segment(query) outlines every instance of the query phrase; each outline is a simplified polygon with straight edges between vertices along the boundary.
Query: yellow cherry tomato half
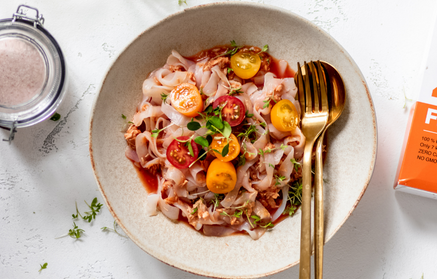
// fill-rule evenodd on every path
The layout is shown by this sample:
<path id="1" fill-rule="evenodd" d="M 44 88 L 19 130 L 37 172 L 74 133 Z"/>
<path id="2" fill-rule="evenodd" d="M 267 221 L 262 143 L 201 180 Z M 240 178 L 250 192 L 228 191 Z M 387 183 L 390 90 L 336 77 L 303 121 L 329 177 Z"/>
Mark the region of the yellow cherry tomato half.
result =
<path id="1" fill-rule="evenodd" d="M 248 51 L 240 51 L 231 57 L 231 67 L 237 76 L 243 79 L 247 79 L 251 78 L 256 75 L 260 68 L 261 60 L 258 54 Z"/>
<path id="2" fill-rule="evenodd" d="M 220 134 L 215 134 L 211 143 L 210 146 L 213 156 L 217 157 L 220 161 L 227 162 L 228 162 L 236 158 L 240 153 L 240 145 L 235 135 L 231 134 L 228 141 L 226 138 L 225 138 Z M 227 155 L 223 157 L 222 154 L 223 150 L 228 143 L 229 143 L 228 151 Z"/>
<path id="3" fill-rule="evenodd" d="M 208 189 L 212 192 L 218 194 L 227 193 L 233 190 L 236 184 L 237 177 L 235 168 L 232 163 L 220 161 L 219 159 L 214 159 L 209 166 L 207 171 L 206 182 Z"/>
<path id="4" fill-rule="evenodd" d="M 179 112 L 184 115 L 190 117 L 196 117 L 199 112 L 203 111 L 203 101 L 198 89 L 195 85 L 188 83 L 182 83 L 173 89 L 171 93 L 171 103 L 174 108 Z"/>
<path id="5" fill-rule="evenodd" d="M 274 105 L 271 111 L 271 121 L 274 127 L 280 131 L 285 132 L 292 131 L 298 126 L 299 122 L 299 116 L 297 111 L 293 103 L 290 100 L 284 99 Z"/>

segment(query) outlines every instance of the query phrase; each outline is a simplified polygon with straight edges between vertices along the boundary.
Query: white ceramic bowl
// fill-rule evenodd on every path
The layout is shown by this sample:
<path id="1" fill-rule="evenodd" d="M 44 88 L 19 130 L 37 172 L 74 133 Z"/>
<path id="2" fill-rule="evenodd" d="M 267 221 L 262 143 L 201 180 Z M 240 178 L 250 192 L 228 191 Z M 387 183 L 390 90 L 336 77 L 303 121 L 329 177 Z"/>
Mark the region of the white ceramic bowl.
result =
<path id="1" fill-rule="evenodd" d="M 375 111 L 365 80 L 354 61 L 340 45 L 325 32 L 310 22 L 292 13 L 264 5 L 228 2 L 194 7 L 166 18 L 140 35 L 123 51 L 109 70 L 102 84 L 93 108 L 90 130 L 90 150 L 92 163 L 99 188 L 111 213 L 129 237 L 146 252 L 169 265 L 197 274 L 214 277 L 235 278 L 254 278 L 279 272 L 299 263 L 300 239 L 300 211 L 293 217 L 287 219 L 256 241 L 245 235 L 235 235 L 221 238 L 204 236 L 185 225 L 172 222 L 161 214 L 150 218 L 145 210 L 147 193 L 130 161 L 124 155 L 126 144 L 121 129 L 124 123 L 121 114 L 132 117 L 135 105 L 141 100 L 143 82 L 149 72 L 165 64 L 166 59 L 173 49 L 188 57 L 201 50 L 228 43 L 233 39 L 239 44 L 261 46 L 268 44 L 272 55 L 277 58 L 286 59 L 295 71 L 299 62 L 319 59 L 332 63 L 343 76 L 347 93 L 347 103 L 341 118 L 328 130 L 329 150 L 324 167 L 325 183 L 325 208 L 326 242 L 330 239 L 351 214 L 364 193 L 371 177 L 375 161 L 377 141 Z"/>

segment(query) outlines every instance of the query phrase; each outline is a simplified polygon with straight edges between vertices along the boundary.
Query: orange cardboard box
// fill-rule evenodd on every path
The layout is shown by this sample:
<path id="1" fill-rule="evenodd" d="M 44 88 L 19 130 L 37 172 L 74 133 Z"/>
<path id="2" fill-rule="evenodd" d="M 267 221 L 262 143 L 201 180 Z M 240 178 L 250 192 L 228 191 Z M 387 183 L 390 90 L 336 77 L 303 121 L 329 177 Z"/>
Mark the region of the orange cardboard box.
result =
<path id="1" fill-rule="evenodd" d="M 394 185 L 394 189 L 401 191 L 437 199 L 437 22 L 436 24 L 430 46 L 430 53 L 426 62 L 422 86 L 418 100 L 411 109 L 402 151 Z"/>

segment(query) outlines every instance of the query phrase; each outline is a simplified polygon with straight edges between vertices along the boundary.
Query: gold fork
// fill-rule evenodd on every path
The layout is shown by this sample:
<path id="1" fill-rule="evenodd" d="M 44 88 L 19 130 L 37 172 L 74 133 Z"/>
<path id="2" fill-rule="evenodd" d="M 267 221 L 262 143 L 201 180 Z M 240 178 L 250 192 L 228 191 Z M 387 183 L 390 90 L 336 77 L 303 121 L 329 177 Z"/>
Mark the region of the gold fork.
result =
<path id="1" fill-rule="evenodd" d="M 311 253 L 312 249 L 311 242 L 311 191 L 312 181 L 311 172 L 313 147 L 314 143 L 323 130 L 328 120 L 329 110 L 327 92 L 324 72 L 319 60 L 315 62 L 312 61 L 307 64 L 305 61 L 302 71 L 299 62 L 297 75 L 298 81 L 298 95 L 301 106 L 302 118 L 302 132 L 306 138 L 306 142 L 304 150 L 304 154 L 302 172 L 302 199 L 301 210 L 302 214 L 301 225 L 301 241 L 300 260 L 299 279 L 309 279 L 311 270 Z"/>

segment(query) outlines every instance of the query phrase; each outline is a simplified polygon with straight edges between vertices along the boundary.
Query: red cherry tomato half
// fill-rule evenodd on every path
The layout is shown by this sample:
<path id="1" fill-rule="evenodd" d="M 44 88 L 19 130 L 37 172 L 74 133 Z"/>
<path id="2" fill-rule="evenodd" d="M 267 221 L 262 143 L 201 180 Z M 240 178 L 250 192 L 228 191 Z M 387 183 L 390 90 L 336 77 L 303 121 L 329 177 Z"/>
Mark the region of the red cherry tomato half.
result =
<path id="1" fill-rule="evenodd" d="M 190 154 L 188 145 L 188 141 L 189 137 L 187 136 L 181 136 L 172 141 L 167 149 L 166 156 L 170 163 L 174 166 L 179 169 L 184 169 L 189 167 L 191 163 L 192 163 L 197 159 L 199 152 L 199 148 L 197 144 L 191 139 L 191 143 L 193 154 Z"/>
<path id="2" fill-rule="evenodd" d="M 214 101 L 213 106 L 214 109 L 218 107 L 219 105 L 221 106 L 225 105 L 224 106 L 222 110 L 222 117 L 229 123 L 231 127 L 234 127 L 238 125 L 244 120 L 245 116 L 245 107 L 243 103 L 237 98 L 232 96 L 229 96 L 225 95 L 227 96 L 222 96 L 218 98 L 218 99 Z"/>

